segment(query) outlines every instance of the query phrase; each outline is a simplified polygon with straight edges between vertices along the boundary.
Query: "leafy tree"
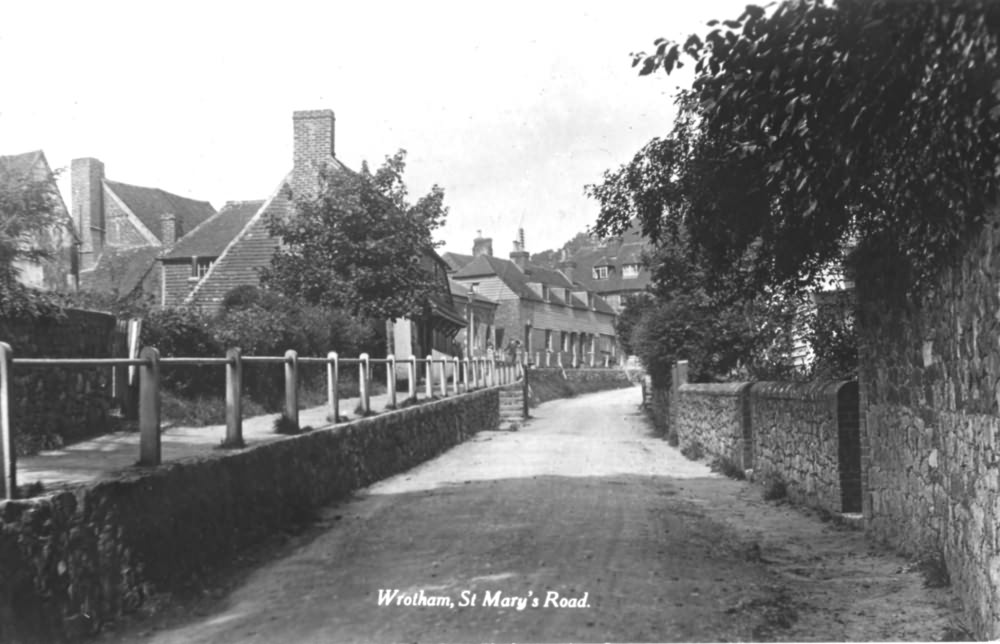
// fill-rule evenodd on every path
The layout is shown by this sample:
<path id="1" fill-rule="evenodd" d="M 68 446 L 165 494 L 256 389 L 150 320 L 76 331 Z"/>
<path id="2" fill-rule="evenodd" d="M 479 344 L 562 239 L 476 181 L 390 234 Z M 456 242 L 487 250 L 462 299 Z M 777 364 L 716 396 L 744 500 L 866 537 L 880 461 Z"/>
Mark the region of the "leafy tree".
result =
<path id="1" fill-rule="evenodd" d="M 632 216 L 639 216 L 644 232 L 654 240 L 685 233 L 703 255 L 710 273 L 728 275 L 760 293 L 775 284 L 794 289 L 815 281 L 851 238 L 858 241 L 857 262 L 884 267 L 868 273 L 884 281 L 885 293 L 911 291 L 982 225 L 987 207 L 996 202 L 1000 185 L 1000 63 L 998 59 L 1000 4 L 983 0 L 896 1 L 892 0 L 794 0 L 767 9 L 751 5 L 736 20 L 709 21 L 707 33 L 692 35 L 684 43 L 656 40 L 654 52 L 634 55 L 640 74 L 671 73 L 686 63 L 695 65 L 693 87 L 678 95 L 679 116 L 669 136 L 652 141 L 631 163 L 606 178 L 606 187 L 593 190 L 602 203 L 598 234 L 622 231 Z"/>
<path id="2" fill-rule="evenodd" d="M 409 203 L 402 174 L 405 168 L 405 151 L 400 150 L 372 175 L 365 163 L 359 173 L 327 169 L 321 175 L 321 188 L 317 197 L 297 201 L 294 215 L 286 219 L 273 219 L 269 230 L 283 240 L 283 247 L 273 258 L 271 266 L 262 273 L 262 283 L 266 286 L 307 302 L 344 310 L 355 316 L 379 320 L 400 318 L 422 313 L 430 295 L 437 287 L 436 279 L 426 261 L 427 255 L 436 245 L 431 235 L 443 224 L 447 214 L 443 190 L 437 186 L 415 203 Z"/>
<path id="3" fill-rule="evenodd" d="M 68 222 L 60 210 L 59 198 L 52 180 L 36 177 L 33 172 L 22 172 L 0 167 L 0 316 L 10 318 L 28 316 L 59 315 L 61 309 L 56 298 L 47 293 L 37 292 L 18 283 L 19 262 L 47 260 L 53 257 L 55 241 L 61 239 L 64 232 L 68 232 Z"/>
<path id="4" fill-rule="evenodd" d="M 558 263 L 562 260 L 562 255 L 564 252 L 570 257 L 579 250 L 593 243 L 592 237 L 586 232 L 580 232 L 558 249 L 548 249 L 531 255 L 530 260 L 533 264 L 554 269 L 558 267 Z"/>

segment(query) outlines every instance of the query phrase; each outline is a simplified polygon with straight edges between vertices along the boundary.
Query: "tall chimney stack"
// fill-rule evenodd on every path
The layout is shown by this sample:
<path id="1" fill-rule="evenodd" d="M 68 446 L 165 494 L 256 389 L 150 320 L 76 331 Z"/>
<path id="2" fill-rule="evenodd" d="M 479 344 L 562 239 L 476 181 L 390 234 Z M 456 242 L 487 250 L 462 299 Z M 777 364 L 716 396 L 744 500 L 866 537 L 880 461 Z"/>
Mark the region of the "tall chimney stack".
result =
<path id="1" fill-rule="evenodd" d="M 530 255 L 525 249 L 525 242 L 524 229 L 520 228 L 518 232 L 518 239 L 514 241 L 514 249 L 510 254 L 511 261 L 523 272 L 526 270 L 528 261 Z"/>
<path id="2" fill-rule="evenodd" d="M 169 249 L 176 243 L 177 237 L 176 218 L 174 214 L 170 213 L 165 213 L 160 216 L 161 222 L 161 242 L 164 249 Z"/>
<path id="3" fill-rule="evenodd" d="M 493 257 L 492 238 L 486 238 L 482 237 L 482 231 L 477 229 L 477 235 L 473 242 L 473 256 L 478 257 L 484 255 Z"/>
<path id="4" fill-rule="evenodd" d="M 294 198 L 306 198 L 317 194 L 319 186 L 318 181 L 319 169 L 335 157 L 335 118 L 333 110 L 319 110 L 297 111 L 293 113 L 294 138 L 293 153 L 292 191 Z"/>
<path id="5" fill-rule="evenodd" d="M 92 158 L 79 158 L 71 161 L 71 188 L 72 218 L 79 234 L 81 243 L 80 252 L 80 270 L 92 269 L 103 249 L 105 232 L 103 202 L 103 190 L 104 168 L 102 161 Z"/>

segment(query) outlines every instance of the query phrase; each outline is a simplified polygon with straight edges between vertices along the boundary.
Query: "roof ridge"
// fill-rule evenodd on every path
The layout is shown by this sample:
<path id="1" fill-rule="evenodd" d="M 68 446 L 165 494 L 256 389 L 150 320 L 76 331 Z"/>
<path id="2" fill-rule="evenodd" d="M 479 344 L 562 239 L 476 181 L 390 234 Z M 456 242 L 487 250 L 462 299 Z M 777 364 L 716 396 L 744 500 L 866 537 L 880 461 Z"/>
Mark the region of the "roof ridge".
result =
<path id="1" fill-rule="evenodd" d="M 191 197 L 187 197 L 166 190 L 156 186 L 146 186 L 128 183 L 105 178 L 104 182 L 109 184 L 134 188 L 158 192 L 169 197 L 173 197 L 187 201 L 200 204 L 205 204 L 211 207 L 211 203 L 207 200 L 202 200 Z"/>

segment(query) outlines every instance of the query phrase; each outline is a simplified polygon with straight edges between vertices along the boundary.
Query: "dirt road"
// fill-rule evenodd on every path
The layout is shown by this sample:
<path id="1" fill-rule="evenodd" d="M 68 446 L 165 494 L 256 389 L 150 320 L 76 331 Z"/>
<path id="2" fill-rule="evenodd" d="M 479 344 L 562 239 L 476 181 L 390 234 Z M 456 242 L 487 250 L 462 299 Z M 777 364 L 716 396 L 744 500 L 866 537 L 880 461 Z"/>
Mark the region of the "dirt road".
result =
<path id="1" fill-rule="evenodd" d="M 924 577 L 904 560 L 867 544 L 860 532 L 780 504 L 762 502 L 759 488 L 714 474 L 702 463 L 688 461 L 651 431 L 638 409 L 639 390 L 619 390 L 548 403 L 536 409 L 535 418 L 517 433 L 484 433 L 427 464 L 364 490 L 350 501 L 323 511 L 317 525 L 290 539 L 263 561 L 222 576 L 216 591 L 103 639 L 165 643 L 518 641 L 933 640 L 956 633 L 957 607 L 947 589 L 924 588 Z"/>

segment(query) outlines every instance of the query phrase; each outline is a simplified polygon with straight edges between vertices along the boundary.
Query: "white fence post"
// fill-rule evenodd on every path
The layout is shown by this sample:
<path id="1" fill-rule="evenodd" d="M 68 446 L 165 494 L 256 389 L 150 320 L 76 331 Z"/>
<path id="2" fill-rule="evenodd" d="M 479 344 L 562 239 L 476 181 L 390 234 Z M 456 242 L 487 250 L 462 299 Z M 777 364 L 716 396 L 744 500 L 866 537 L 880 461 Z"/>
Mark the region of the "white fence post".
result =
<path id="1" fill-rule="evenodd" d="M 283 416 L 292 423 L 295 428 L 299 428 L 298 397 L 298 356 L 296 351 L 291 349 L 286 351 L 284 356 L 285 376 L 285 404 Z"/>
<path id="2" fill-rule="evenodd" d="M 446 359 L 441 357 L 440 362 L 440 382 L 439 384 L 442 397 L 447 397 L 447 388 L 446 365 Z"/>
<path id="3" fill-rule="evenodd" d="M 408 360 L 408 395 L 410 399 L 415 400 L 417 395 L 416 393 L 417 367 L 417 358 L 411 354 Z"/>
<path id="4" fill-rule="evenodd" d="M 14 499 L 17 491 L 16 478 L 16 457 L 13 436 L 13 428 L 10 421 L 12 381 L 12 350 L 9 344 L 0 341 L 0 494 L 0 498 Z"/>
<path id="5" fill-rule="evenodd" d="M 453 373 L 452 378 L 453 390 L 456 395 L 460 393 L 459 383 L 461 362 L 460 357 L 454 357 L 452 362 L 453 366 Z"/>
<path id="6" fill-rule="evenodd" d="M 327 354 L 327 372 L 328 414 L 330 422 L 336 423 L 340 420 L 339 407 L 339 357 L 337 352 L 332 351 Z"/>
<path id="7" fill-rule="evenodd" d="M 463 371 L 462 372 L 462 380 L 465 392 L 468 392 L 470 389 L 470 376 L 469 372 L 470 366 L 470 362 L 468 358 L 462 360 Z"/>
<path id="8" fill-rule="evenodd" d="M 244 442 L 242 432 L 242 365 L 241 352 L 239 348 L 231 348 L 227 351 L 226 378 L 226 423 L 227 427 L 225 440 L 223 444 L 226 447 L 244 447 Z"/>
<path id="9" fill-rule="evenodd" d="M 427 398 L 429 399 L 433 397 L 433 356 L 428 355 L 425 360 L 425 385 Z"/>
<path id="10" fill-rule="evenodd" d="M 369 356 L 366 352 L 359 355 L 359 390 L 360 402 L 363 414 L 367 415 L 370 411 L 369 384 Z"/>
<path id="11" fill-rule="evenodd" d="M 161 463 L 160 414 L 160 392 L 159 388 L 160 372 L 159 353 L 157 349 L 152 347 L 145 347 L 140 351 L 139 358 L 146 362 L 139 367 L 139 416 L 140 450 L 139 465 L 148 466 L 155 466 Z"/>
<path id="12" fill-rule="evenodd" d="M 396 360 L 394 354 L 389 354 L 386 359 L 387 387 L 389 395 L 389 404 L 393 407 L 395 407 L 397 402 L 396 387 Z"/>

